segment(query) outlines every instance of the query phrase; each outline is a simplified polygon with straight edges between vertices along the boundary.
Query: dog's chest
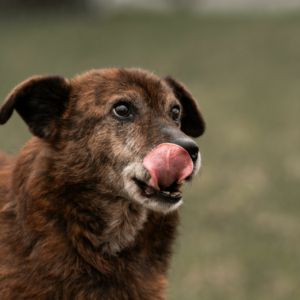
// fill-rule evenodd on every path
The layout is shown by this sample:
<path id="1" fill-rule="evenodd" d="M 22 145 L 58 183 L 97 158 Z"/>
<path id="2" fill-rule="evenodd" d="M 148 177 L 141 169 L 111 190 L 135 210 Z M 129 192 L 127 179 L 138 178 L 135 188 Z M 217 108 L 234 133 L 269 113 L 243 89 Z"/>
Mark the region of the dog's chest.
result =
<path id="1" fill-rule="evenodd" d="M 109 278 L 102 281 L 91 281 L 87 282 L 86 277 L 81 278 L 73 284 L 63 287 L 59 286 L 58 289 L 53 289 L 53 291 L 47 294 L 48 299 L 79 299 L 86 300 L 90 299 L 121 300 L 165 300 L 165 295 L 166 281 L 165 276 L 158 275 L 150 280 L 143 278 L 139 278 L 139 280 L 129 280 L 127 275 L 125 273 L 122 282 L 115 281 L 115 278 Z"/>
<path id="2" fill-rule="evenodd" d="M 83 293 L 88 294 L 87 299 L 107 299 L 154 300 L 165 299 L 163 295 L 165 290 L 166 280 L 165 276 L 170 257 L 172 243 L 177 222 L 177 214 L 162 217 L 152 213 L 136 219 L 140 222 L 134 223 L 132 214 L 128 220 L 113 218 L 120 221 L 113 223 L 107 227 L 104 235 L 107 239 L 103 249 L 104 253 L 92 253 L 96 256 L 99 255 L 104 259 L 102 271 L 97 270 L 95 265 L 90 267 L 87 272 L 83 271 L 80 276 L 80 280 L 76 280 L 76 284 L 69 288 L 67 292 L 75 291 L 76 295 Z"/>

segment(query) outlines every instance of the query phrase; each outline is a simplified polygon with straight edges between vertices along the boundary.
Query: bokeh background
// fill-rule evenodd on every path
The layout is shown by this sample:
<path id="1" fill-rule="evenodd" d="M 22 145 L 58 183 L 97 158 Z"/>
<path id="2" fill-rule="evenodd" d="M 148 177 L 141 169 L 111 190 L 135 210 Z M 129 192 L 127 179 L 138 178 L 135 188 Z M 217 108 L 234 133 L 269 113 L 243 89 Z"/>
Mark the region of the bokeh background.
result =
<path id="1" fill-rule="evenodd" d="M 168 299 L 177 300 L 300 300 L 300 137 L 300 0 L 294 0 L 208 0 L 152 0 L 77 1 L 59 0 L 0 0 L 0 98 L 4 99 L 7 93 L 20 81 L 34 74 L 57 74 L 69 77 L 89 69 L 113 66 L 146 68 L 162 76 L 169 74 L 184 82 L 198 100 L 207 123 L 207 133 L 198 140 L 203 157 L 203 167 L 201 175 L 186 189 L 185 204 L 181 210 L 182 221 L 170 272 Z M 18 116 L 14 115 L 7 125 L 0 127 L 0 148 L 10 153 L 17 153 L 22 145 L 30 136 L 27 129 Z"/>

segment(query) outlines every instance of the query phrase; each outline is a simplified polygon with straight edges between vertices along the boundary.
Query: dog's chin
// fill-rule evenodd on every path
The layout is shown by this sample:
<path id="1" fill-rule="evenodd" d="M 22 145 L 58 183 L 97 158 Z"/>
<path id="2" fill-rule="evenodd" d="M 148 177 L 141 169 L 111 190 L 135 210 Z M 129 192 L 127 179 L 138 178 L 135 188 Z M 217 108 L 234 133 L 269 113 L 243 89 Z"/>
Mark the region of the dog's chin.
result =
<path id="1" fill-rule="evenodd" d="M 183 203 L 182 194 L 181 188 L 182 184 L 174 184 L 166 189 L 164 190 L 157 190 L 149 186 L 147 183 L 149 181 L 150 177 L 148 173 L 143 166 L 139 163 L 132 163 L 125 168 L 123 172 L 124 188 L 127 198 L 140 204 L 147 209 L 166 214 L 178 209 Z M 193 173 L 187 180 L 190 181 L 193 177 L 199 170 L 199 166 L 195 165 L 195 169 Z"/>
<path id="2" fill-rule="evenodd" d="M 177 184 L 172 186 L 167 189 L 163 190 L 157 190 L 151 187 L 144 182 L 134 177 L 133 181 L 137 188 L 139 196 L 135 201 L 137 201 L 149 209 L 156 211 L 167 213 L 177 209 L 183 202 L 182 197 L 181 185 Z"/>
<path id="3" fill-rule="evenodd" d="M 131 180 L 125 182 L 125 189 L 130 199 L 140 204 L 144 207 L 148 209 L 166 214 L 179 208 L 183 202 L 182 195 L 181 191 L 177 190 L 172 192 L 168 191 L 159 191 L 153 189 L 143 182 L 136 178 L 132 178 Z"/>

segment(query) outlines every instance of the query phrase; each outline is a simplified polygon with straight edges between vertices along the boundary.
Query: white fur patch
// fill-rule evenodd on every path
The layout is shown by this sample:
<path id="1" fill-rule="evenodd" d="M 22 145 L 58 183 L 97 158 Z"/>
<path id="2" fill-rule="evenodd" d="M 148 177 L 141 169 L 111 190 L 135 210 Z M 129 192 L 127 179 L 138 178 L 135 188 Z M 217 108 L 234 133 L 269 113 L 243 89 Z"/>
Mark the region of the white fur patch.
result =
<path id="1" fill-rule="evenodd" d="M 202 159 L 201 154 L 202 153 L 198 152 L 198 157 L 196 162 L 194 166 L 194 169 L 192 174 L 193 176 L 197 174 L 198 173 L 200 169 L 202 164 Z"/>

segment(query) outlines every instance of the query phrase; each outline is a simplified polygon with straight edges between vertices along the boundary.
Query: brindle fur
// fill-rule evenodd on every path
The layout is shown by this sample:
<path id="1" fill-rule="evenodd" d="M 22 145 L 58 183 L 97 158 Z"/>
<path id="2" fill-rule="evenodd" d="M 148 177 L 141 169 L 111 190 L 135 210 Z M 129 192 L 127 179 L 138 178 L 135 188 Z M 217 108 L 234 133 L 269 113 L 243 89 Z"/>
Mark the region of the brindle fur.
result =
<path id="1" fill-rule="evenodd" d="M 0 299 L 12 300 L 19 299 L 55 299 L 156 300 L 165 299 L 166 274 L 178 220 L 177 210 L 167 214 L 150 210 L 138 203 L 127 198 L 124 190 L 123 169 L 134 160 L 140 160 L 157 144 L 170 141 L 170 137 L 160 129 L 165 126 L 180 130 L 167 113 L 170 105 L 175 102 L 182 106 L 184 113 L 181 130 L 192 136 L 200 136 L 204 129 L 203 120 L 192 97 L 181 84 L 171 78 L 161 79 L 147 72 L 135 69 L 107 69 L 91 71 L 70 80 L 59 77 L 33 77 L 17 86 L 8 97 L 0 112 L 0 123 L 5 123 L 16 109 L 34 135 L 15 158 L 0 153 Z M 129 123 L 119 121 L 110 113 L 113 102 L 124 98 L 129 99 L 135 103 L 142 116 Z"/>

